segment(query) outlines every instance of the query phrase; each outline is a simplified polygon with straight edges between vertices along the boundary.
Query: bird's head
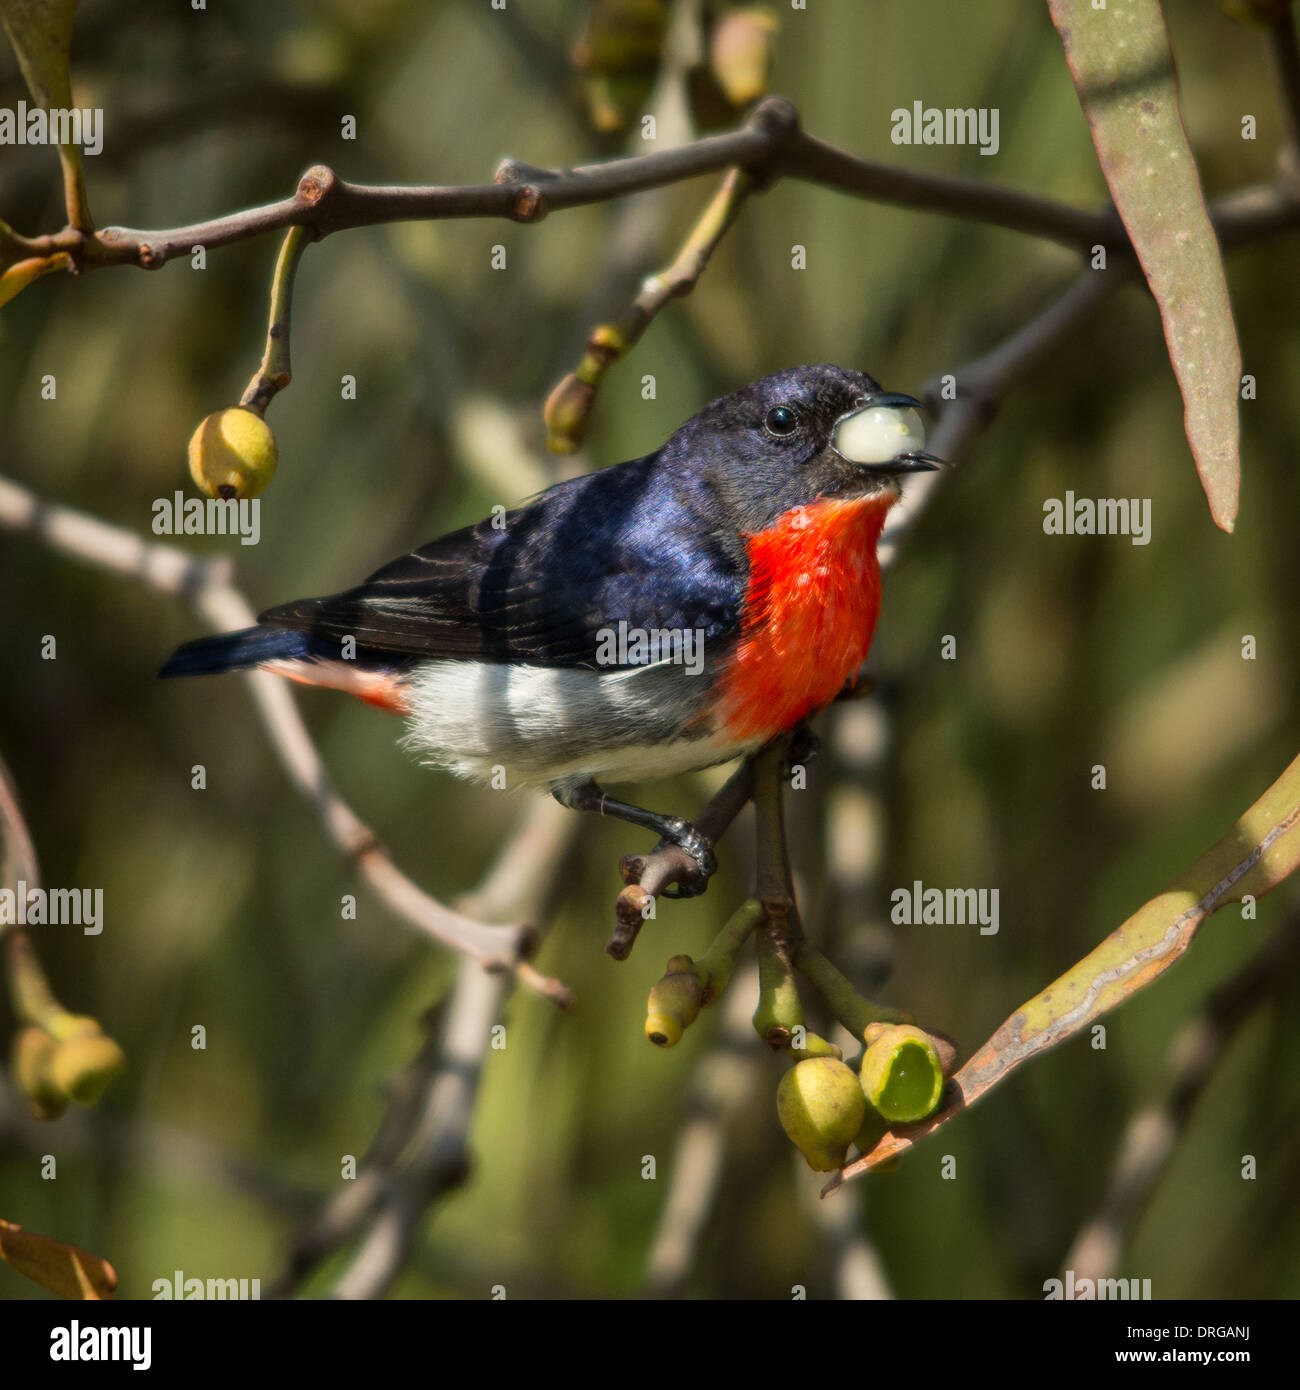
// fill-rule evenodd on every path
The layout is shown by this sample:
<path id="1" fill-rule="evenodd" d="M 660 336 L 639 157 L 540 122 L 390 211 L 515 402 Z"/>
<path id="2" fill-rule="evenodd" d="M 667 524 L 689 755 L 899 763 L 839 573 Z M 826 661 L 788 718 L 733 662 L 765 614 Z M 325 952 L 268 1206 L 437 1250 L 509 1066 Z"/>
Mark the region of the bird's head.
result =
<path id="1" fill-rule="evenodd" d="M 869 375 L 829 365 L 796 367 L 764 378 L 712 402 L 677 430 L 661 451 L 661 460 L 695 489 L 704 491 L 739 532 L 763 531 L 788 512 L 825 498 L 877 496 L 890 502 L 898 499 L 901 475 L 940 467 L 940 460 L 924 452 L 925 436 L 920 401 L 885 390 Z"/>

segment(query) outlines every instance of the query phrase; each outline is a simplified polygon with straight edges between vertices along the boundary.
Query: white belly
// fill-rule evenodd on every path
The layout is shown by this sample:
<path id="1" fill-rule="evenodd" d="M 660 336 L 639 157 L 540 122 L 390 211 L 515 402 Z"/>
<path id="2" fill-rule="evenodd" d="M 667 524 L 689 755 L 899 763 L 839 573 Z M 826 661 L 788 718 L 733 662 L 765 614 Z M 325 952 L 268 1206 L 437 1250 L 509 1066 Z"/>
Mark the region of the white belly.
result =
<path id="1" fill-rule="evenodd" d="M 404 742 L 427 761 L 467 777 L 488 780 L 504 772 L 507 786 L 544 786 L 557 779 L 578 776 L 613 782 L 649 779 L 712 765 L 752 751 L 758 743 L 737 744 L 698 720 L 699 737 L 682 737 L 681 730 L 704 704 L 711 681 L 710 674 L 690 675 L 683 666 L 667 664 L 613 673 L 461 661 L 440 661 L 424 664 L 413 673 L 406 688 L 412 709 Z"/>

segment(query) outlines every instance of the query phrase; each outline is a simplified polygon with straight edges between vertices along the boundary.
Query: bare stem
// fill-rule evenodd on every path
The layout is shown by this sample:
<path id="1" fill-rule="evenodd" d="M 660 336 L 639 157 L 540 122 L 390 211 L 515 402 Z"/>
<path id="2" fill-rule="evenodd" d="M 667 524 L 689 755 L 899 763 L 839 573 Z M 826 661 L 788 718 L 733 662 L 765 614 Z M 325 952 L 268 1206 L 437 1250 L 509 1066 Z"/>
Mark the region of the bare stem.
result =
<path id="1" fill-rule="evenodd" d="M 338 794 L 284 682 L 265 673 L 252 671 L 246 678 L 271 744 L 294 785 L 312 805 L 329 839 L 357 868 L 400 920 L 436 941 L 466 954 L 491 971 L 511 972 L 528 953 L 536 934 L 526 926 L 487 926 L 441 904 L 402 873 L 380 845 L 374 833 Z M 44 501 L 11 480 L 0 478 L 0 527 L 31 532 L 55 550 L 107 570 L 141 579 L 152 588 L 189 599 L 214 632 L 249 626 L 255 618 L 252 608 L 231 582 L 229 565 L 193 557 L 175 547 L 145 540 L 128 531 L 60 505 Z M 526 971 L 518 978 L 560 1002 L 564 987 Z"/>
<path id="2" fill-rule="evenodd" d="M 794 958 L 796 969 L 814 984 L 837 1020 L 861 1043 L 867 1025 L 874 1022 L 909 1023 L 914 1019 L 910 1013 L 877 1005 L 862 996 L 832 962 L 805 941 Z"/>
<path id="3" fill-rule="evenodd" d="M 1300 919 L 1289 920 L 1248 962 L 1209 996 L 1201 1010 L 1180 1027 L 1168 1049 L 1166 1088 L 1158 1101 L 1134 1114 L 1125 1129 L 1099 1210 L 1078 1232 L 1063 1267 L 1074 1271 L 1075 1280 L 1112 1277 L 1124 1246 L 1168 1166 L 1218 1061 L 1242 1024 L 1260 1007 L 1294 979 L 1300 960 Z"/>
<path id="4" fill-rule="evenodd" d="M 666 887 L 689 878 L 698 872 L 695 862 L 683 849 L 669 845 L 646 855 L 628 855 L 621 861 L 620 870 L 627 885 L 621 892 L 615 905 L 616 927 L 605 947 L 606 952 L 617 961 L 627 958 L 646 919 L 646 905 Z M 753 782 L 753 760 L 747 758 L 692 823 L 715 846 L 750 798 Z"/>
<path id="5" fill-rule="evenodd" d="M 296 226 L 310 227 L 318 238 L 340 230 L 397 221 L 492 217 L 535 223 L 553 211 L 599 202 L 738 166 L 764 185 L 784 177 L 824 185 L 855 196 L 982 221 L 1054 240 L 1081 250 L 1096 244 L 1119 245 L 1125 242 L 1123 229 L 1109 212 L 1095 212 L 979 181 L 914 172 L 859 158 L 802 132 L 794 105 L 775 96 L 760 104 L 742 128 L 671 149 L 565 170 L 538 169 L 515 160 L 504 161 L 492 184 L 459 186 L 392 186 L 349 184 L 322 164 L 308 169 L 289 198 L 184 226 L 150 230 L 111 226 L 93 233 L 77 224 L 46 236 L 8 238 L 10 255 L 41 256 L 67 250 L 82 269 L 127 264 L 153 269 L 200 246 L 210 249 Z"/>
<path id="6" fill-rule="evenodd" d="M 794 959 L 802 943 L 802 929 L 798 914 L 788 856 L 782 808 L 783 779 L 790 741 L 786 735 L 770 743 L 754 757 L 754 799 L 756 831 L 756 895 L 762 902 L 765 916 L 757 938 L 760 979 L 760 999 L 752 1022 L 761 1037 L 776 1050 L 788 1045 L 793 1028 L 802 1023 L 802 1012 L 794 970 Z"/>
<path id="7" fill-rule="evenodd" d="M 29 931 L 15 922 L 0 931 L 4 946 L 11 1001 L 18 1020 L 43 1026 L 66 1013 L 56 999 L 38 958 Z M 21 808 L 15 783 L 4 761 L 0 758 L 0 826 L 3 830 L 4 852 L 0 884 L 11 886 L 17 896 L 40 886 L 40 872 L 34 843 Z"/>
<path id="8" fill-rule="evenodd" d="M 301 254 L 312 237 L 307 228 L 299 226 L 291 229 L 284 238 L 277 260 L 273 278 L 266 346 L 260 366 L 242 396 L 240 404 L 263 417 L 272 397 L 287 386 L 291 379 L 290 337 L 293 285 Z"/>
<path id="9" fill-rule="evenodd" d="M 730 169 L 672 263 L 662 271 L 647 277 L 633 302 L 617 322 L 598 325 L 589 336 L 584 355 L 575 371 L 567 374 L 556 386 L 547 400 L 544 415 L 548 430 L 548 447 L 554 452 L 575 453 L 585 434 L 596 392 L 608 368 L 627 354 L 670 299 L 688 294 L 698 282 L 712 254 L 756 185 L 753 177 L 740 168 Z"/>

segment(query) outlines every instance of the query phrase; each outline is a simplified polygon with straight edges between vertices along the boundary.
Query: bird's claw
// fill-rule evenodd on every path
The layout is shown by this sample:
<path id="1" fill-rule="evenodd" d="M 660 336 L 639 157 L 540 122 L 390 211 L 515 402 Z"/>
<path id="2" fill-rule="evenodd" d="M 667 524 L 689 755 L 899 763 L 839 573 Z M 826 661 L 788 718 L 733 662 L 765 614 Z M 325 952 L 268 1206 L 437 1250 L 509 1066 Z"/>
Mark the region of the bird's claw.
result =
<path id="1" fill-rule="evenodd" d="M 694 861 L 695 872 L 672 886 L 661 889 L 660 896 L 672 899 L 682 899 L 700 896 L 707 890 L 708 880 L 716 870 L 717 865 L 711 841 L 685 820 L 679 820 L 672 823 L 669 834 L 664 837 L 656 847 L 656 852 L 671 846 L 681 849 Z"/>

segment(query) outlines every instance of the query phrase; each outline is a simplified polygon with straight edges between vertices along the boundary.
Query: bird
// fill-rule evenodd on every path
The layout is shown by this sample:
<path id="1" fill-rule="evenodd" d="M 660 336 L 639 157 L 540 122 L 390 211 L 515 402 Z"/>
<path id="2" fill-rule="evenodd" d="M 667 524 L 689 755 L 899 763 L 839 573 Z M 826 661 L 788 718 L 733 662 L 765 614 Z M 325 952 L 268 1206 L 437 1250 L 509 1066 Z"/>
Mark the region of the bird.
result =
<path id="1" fill-rule="evenodd" d="M 358 586 L 333 595 L 289 602 L 260 614 L 254 627 L 191 641 L 175 651 L 158 674 L 170 678 L 260 668 L 305 684 L 344 691 L 406 720 L 404 742 L 421 760 L 467 778 L 549 791 L 564 807 L 618 817 L 685 850 L 696 872 L 684 874 L 672 896 L 698 895 L 716 868 L 712 843 L 688 821 L 615 799 L 603 784 L 657 779 L 738 759 L 799 728 L 854 681 L 870 647 L 882 601 L 877 542 L 906 475 L 943 466 L 926 450 L 921 401 L 883 388 L 867 373 L 822 363 L 779 371 L 710 402 L 649 454 L 560 482 L 521 504 L 432 541 L 384 565 Z"/>

